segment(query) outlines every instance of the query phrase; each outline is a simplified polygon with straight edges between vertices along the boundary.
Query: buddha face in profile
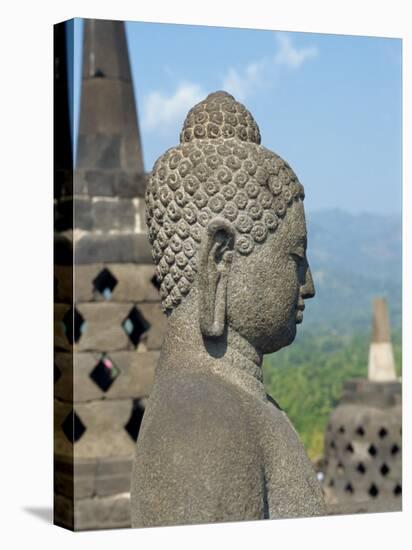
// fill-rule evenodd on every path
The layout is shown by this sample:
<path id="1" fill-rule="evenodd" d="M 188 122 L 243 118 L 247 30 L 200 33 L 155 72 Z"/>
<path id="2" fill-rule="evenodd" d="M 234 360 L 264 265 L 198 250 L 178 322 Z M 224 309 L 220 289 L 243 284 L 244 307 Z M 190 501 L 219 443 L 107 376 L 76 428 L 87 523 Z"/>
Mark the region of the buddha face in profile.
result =
<path id="1" fill-rule="evenodd" d="M 231 96 L 224 92 L 215 92 L 188 112 L 181 134 L 181 145 L 169 150 L 155 163 L 146 192 L 147 222 L 163 307 L 170 320 L 189 303 L 195 306 L 198 324 L 204 338 L 223 338 L 228 331 L 234 331 L 263 354 L 273 352 L 291 343 L 296 336 L 296 325 L 302 322 L 305 298 L 314 297 L 314 287 L 306 255 L 306 227 L 303 204 L 303 188 L 289 165 L 277 155 L 260 145 L 260 132 L 251 114 Z"/>

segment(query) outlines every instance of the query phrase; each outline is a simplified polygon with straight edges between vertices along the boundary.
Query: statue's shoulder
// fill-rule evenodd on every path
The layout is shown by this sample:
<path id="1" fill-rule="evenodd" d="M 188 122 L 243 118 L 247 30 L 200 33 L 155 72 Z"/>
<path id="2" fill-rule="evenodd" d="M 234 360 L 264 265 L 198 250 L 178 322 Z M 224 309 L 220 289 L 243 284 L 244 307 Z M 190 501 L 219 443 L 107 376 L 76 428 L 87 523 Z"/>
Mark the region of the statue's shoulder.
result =
<path id="1" fill-rule="evenodd" d="M 149 406 L 145 413 L 149 412 L 147 429 L 140 432 L 136 450 L 132 495 L 141 495 L 137 506 L 132 506 L 132 521 L 134 526 L 225 521 L 264 518 L 262 466 L 262 457 L 246 418 L 243 404 L 236 388 L 210 373 L 185 373 L 182 377 L 180 372 L 174 376 L 163 378 L 151 394 Z"/>
<path id="2" fill-rule="evenodd" d="M 245 415 L 245 405 L 243 393 L 235 386 L 212 372 L 202 372 L 199 368 L 199 372 L 182 370 L 172 374 L 163 376 L 156 387 L 156 401 L 157 415 L 161 410 L 169 424 L 176 426 L 185 433 L 196 431 L 198 427 L 208 425 L 209 431 L 217 431 L 228 428 L 235 429 L 242 426 L 242 420 Z"/>

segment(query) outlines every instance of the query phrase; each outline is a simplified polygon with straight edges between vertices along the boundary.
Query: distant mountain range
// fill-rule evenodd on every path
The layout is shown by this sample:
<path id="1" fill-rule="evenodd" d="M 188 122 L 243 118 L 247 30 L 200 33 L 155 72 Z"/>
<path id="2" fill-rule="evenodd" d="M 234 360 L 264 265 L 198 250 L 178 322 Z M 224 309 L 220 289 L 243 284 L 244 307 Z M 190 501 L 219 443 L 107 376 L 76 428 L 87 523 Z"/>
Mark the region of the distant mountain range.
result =
<path id="1" fill-rule="evenodd" d="M 392 328 L 399 328 L 401 324 L 402 254 L 402 223 L 401 216 L 391 215 L 387 216 L 367 213 L 355 215 L 339 210 L 307 212 L 308 238 L 308 257 L 311 267 L 316 290 L 316 297 L 306 303 L 305 320 L 300 332 L 315 329 L 320 325 L 333 331 L 352 332 L 370 327 L 373 297 L 384 296 L 388 299 Z"/>

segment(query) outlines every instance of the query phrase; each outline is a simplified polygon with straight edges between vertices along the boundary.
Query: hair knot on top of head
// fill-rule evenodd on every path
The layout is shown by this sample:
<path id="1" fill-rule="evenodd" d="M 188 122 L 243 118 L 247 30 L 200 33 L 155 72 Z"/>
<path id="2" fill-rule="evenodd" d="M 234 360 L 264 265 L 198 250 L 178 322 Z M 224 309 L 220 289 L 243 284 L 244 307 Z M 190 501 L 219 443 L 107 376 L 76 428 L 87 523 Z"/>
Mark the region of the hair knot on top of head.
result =
<path id="1" fill-rule="evenodd" d="M 259 128 L 252 115 L 241 103 L 237 102 L 233 96 L 224 91 L 218 91 L 208 95 L 207 98 L 196 105 L 190 110 L 185 120 L 180 136 L 180 143 L 186 143 L 196 139 L 215 139 L 220 137 L 227 138 L 237 138 L 242 141 L 260 144 L 261 140 Z"/>
<path id="2" fill-rule="evenodd" d="M 146 218 L 160 292 L 164 312 L 171 312 L 189 293 L 198 271 L 198 252 L 202 238 L 210 223 L 216 216 L 225 219 L 234 229 L 234 252 L 243 256 L 251 254 L 255 247 L 261 245 L 277 228 L 292 202 L 304 198 L 303 188 L 289 164 L 273 152 L 260 145 L 261 140 L 258 126 L 250 113 L 228 93 L 218 90 L 190 110 L 185 120 L 180 137 L 181 144 L 166 151 L 156 162 L 150 175 L 146 191 Z"/>

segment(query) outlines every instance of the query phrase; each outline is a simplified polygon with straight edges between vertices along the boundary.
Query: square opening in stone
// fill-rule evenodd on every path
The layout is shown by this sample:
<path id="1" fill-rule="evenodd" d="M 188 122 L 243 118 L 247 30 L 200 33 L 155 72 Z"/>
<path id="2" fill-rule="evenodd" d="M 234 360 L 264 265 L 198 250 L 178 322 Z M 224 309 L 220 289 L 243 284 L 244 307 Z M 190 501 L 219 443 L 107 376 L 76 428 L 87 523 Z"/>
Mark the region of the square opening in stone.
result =
<path id="1" fill-rule="evenodd" d="M 371 444 L 368 450 L 368 453 L 373 457 L 377 455 L 377 451 L 376 447 L 372 444 L 372 446 Z"/>
<path id="2" fill-rule="evenodd" d="M 95 291 L 99 292 L 107 301 L 111 298 L 114 289 L 118 283 L 118 281 L 110 271 L 108 268 L 104 268 L 97 276 L 93 281 L 93 286 Z"/>
<path id="3" fill-rule="evenodd" d="M 151 282 L 154 287 L 158 290 L 160 290 L 160 284 L 158 279 L 156 275 L 157 274 L 154 274 L 151 279 Z"/>
<path id="4" fill-rule="evenodd" d="M 120 369 L 115 365 L 111 358 L 104 353 L 100 360 L 94 368 L 90 374 L 90 377 L 103 392 L 107 392 L 120 373 Z"/>
<path id="5" fill-rule="evenodd" d="M 354 492 L 354 491 L 353 487 L 351 483 L 347 483 L 347 485 L 345 487 L 345 492 L 350 493 L 348 494 L 353 494 Z"/>
<path id="6" fill-rule="evenodd" d="M 386 476 L 390 471 L 390 469 L 385 463 L 381 466 L 380 471 L 383 476 Z"/>
<path id="7" fill-rule="evenodd" d="M 354 449 L 351 443 L 348 443 L 345 448 L 347 452 L 352 453 L 354 453 Z"/>
<path id="8" fill-rule="evenodd" d="M 77 343 L 84 331 L 86 326 L 86 323 L 83 317 L 78 311 L 75 307 L 71 307 L 65 314 L 62 320 L 63 329 L 68 340 L 70 344 Z"/>
<path id="9" fill-rule="evenodd" d="M 369 495 L 374 498 L 376 498 L 378 496 L 379 492 L 379 488 L 374 484 L 372 484 L 369 489 Z"/>
<path id="10" fill-rule="evenodd" d="M 123 321 L 122 325 L 130 340 L 136 348 L 139 343 L 140 339 L 143 334 L 149 330 L 150 326 L 149 322 L 145 319 L 141 312 L 134 306 L 133 307 L 124 321 Z"/>
<path id="11" fill-rule="evenodd" d="M 361 474 L 365 474 L 366 470 L 366 469 L 363 463 L 361 461 L 359 464 L 358 462 L 357 468 L 356 468 L 359 473 Z"/>
<path id="12" fill-rule="evenodd" d="M 144 408 L 139 399 L 134 399 L 131 414 L 125 428 L 131 438 L 135 441 L 137 441 L 138 436 L 144 412 Z"/>
<path id="13" fill-rule="evenodd" d="M 57 383 L 58 381 L 61 377 L 61 372 L 57 365 L 54 362 L 54 383 Z"/>
<path id="14" fill-rule="evenodd" d="M 385 427 L 381 427 L 381 428 L 378 433 L 379 437 L 382 439 L 386 437 L 388 433 L 387 429 Z"/>
<path id="15" fill-rule="evenodd" d="M 393 492 L 395 496 L 400 496 L 402 493 L 402 488 L 400 484 L 397 484 L 394 488 Z"/>
<path id="16" fill-rule="evenodd" d="M 394 455 L 398 454 L 400 450 L 399 446 L 396 444 L 394 444 L 391 448 L 391 454 Z"/>
<path id="17" fill-rule="evenodd" d="M 72 443 L 77 442 L 83 435 L 86 430 L 85 426 L 79 417 L 73 409 L 68 415 L 64 421 L 61 426 L 63 432 L 68 440 Z"/>

